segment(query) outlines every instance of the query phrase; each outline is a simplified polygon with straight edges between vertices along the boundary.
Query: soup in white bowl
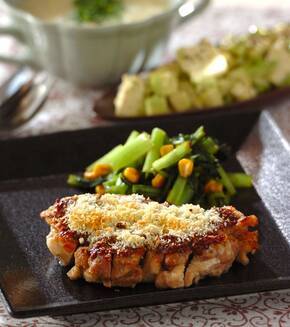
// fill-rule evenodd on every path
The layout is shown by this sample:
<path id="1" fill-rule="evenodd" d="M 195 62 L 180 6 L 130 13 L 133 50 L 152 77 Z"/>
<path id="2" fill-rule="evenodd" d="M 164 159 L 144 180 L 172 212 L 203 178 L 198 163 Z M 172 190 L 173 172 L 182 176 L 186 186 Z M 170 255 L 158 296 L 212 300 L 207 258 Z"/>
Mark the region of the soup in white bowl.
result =
<path id="1" fill-rule="evenodd" d="M 27 44 L 22 56 L 16 54 L 0 55 L 0 60 L 21 64 L 32 65 L 37 68 L 46 70 L 52 74 L 79 85 L 98 87 L 116 83 L 125 72 L 134 73 L 141 70 L 146 70 L 158 65 L 163 58 L 166 45 L 171 32 L 179 23 L 200 12 L 206 7 L 210 0 L 120 0 L 121 6 L 113 16 L 106 15 L 106 20 L 101 20 L 86 19 L 86 15 L 91 16 L 91 9 L 83 6 L 92 0 L 1 0 L 10 18 L 10 25 L 5 27 L 0 26 L 0 34 L 7 33 Z M 84 24 L 80 18 L 80 9 L 84 9 Z M 73 3 L 78 3 L 79 7 L 75 8 Z M 118 8 L 118 0 L 110 0 L 115 2 Z M 183 10 L 185 6 L 191 10 Z M 99 18 L 98 13 L 94 18 Z"/>
<path id="2" fill-rule="evenodd" d="M 168 0 L 120 0 L 121 6 L 120 11 L 116 14 L 107 17 L 97 22 L 90 22 L 89 24 L 105 25 L 126 24 L 142 21 L 160 14 L 169 9 L 172 2 Z M 29 13 L 34 16 L 43 20 L 53 22 L 67 20 L 65 21 L 76 22 L 77 20 L 76 9 L 72 0 L 48 0 L 44 1 L 34 0 L 22 0 L 18 8 Z"/>

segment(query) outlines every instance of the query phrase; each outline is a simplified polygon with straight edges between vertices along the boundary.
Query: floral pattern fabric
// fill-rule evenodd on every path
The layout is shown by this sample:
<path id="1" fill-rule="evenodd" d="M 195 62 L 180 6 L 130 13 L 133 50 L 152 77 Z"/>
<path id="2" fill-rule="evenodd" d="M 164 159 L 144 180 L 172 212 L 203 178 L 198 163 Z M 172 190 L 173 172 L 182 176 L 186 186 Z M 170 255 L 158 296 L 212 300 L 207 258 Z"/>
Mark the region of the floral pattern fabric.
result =
<path id="1" fill-rule="evenodd" d="M 163 305 L 119 310 L 105 312 L 84 314 L 56 317 L 42 317 L 16 320 L 10 317 L 0 302 L 0 327 L 44 327 L 48 326 L 71 327 L 90 327 L 99 326 L 108 327 L 115 326 L 122 327 L 128 326 L 147 327 L 167 326 L 190 327 L 234 327 L 251 326 L 259 327 L 263 326 L 276 327 L 290 327 L 290 290 L 267 292 L 263 293 L 196 301 Z"/>

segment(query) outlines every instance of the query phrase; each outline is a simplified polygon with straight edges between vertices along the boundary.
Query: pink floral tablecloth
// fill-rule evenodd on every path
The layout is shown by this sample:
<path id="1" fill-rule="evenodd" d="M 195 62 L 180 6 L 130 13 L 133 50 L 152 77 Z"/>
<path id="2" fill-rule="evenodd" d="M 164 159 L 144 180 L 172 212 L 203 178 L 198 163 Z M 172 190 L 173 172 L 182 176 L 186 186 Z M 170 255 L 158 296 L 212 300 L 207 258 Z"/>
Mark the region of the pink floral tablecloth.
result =
<path id="1" fill-rule="evenodd" d="M 149 326 L 153 327 L 160 326 L 205 327 L 203 326 L 218 327 L 262 326 L 285 327 L 290 327 L 290 290 L 287 291 L 271 292 L 224 298 L 197 301 L 156 306 L 104 312 L 100 313 L 96 313 L 56 317 L 44 317 L 22 320 L 18 320 L 12 319 L 0 305 L 0 327 L 13 326 L 32 327 L 57 326 L 70 327 L 117 326 L 137 326 L 142 327 Z"/>
<path id="2" fill-rule="evenodd" d="M 290 326 L 290 289 L 286 290 L 239 296 L 146 307 L 87 314 L 56 317 L 41 317 L 19 320 L 11 318 L 0 301 L 0 327 L 17 326 L 27 327 L 50 326 L 70 326 L 74 327 L 111 326 L 208 326 L 216 327 L 229 326 Z M 250 25 L 255 24 L 259 26 L 270 26 L 276 23 L 289 21 L 290 1 L 282 0 L 278 1 L 266 0 L 216 0 L 206 12 L 174 33 L 168 48 L 168 56 L 172 55 L 177 47 L 181 45 L 191 44 L 202 37 L 208 37 L 215 42 L 230 32 L 234 34 L 245 33 Z M 0 137 L 19 137 L 49 133 L 61 130 L 69 130 L 85 128 L 107 123 L 99 119 L 92 110 L 92 105 L 96 95 L 91 91 L 77 89 L 62 81 L 58 81 L 51 92 L 49 99 L 38 114 L 31 121 L 17 129 L 7 133 L 0 133 Z M 286 146 L 289 147 L 290 131 L 287 123 L 290 119 L 289 110 L 284 108 L 279 117 L 273 116 L 276 123 L 284 126 Z M 0 38 L 0 51 L 16 51 L 14 43 L 9 38 Z M 0 83 L 2 83 L 15 68 L 1 63 L 0 68 Z M 0 19 L 1 24 L 4 19 Z"/>

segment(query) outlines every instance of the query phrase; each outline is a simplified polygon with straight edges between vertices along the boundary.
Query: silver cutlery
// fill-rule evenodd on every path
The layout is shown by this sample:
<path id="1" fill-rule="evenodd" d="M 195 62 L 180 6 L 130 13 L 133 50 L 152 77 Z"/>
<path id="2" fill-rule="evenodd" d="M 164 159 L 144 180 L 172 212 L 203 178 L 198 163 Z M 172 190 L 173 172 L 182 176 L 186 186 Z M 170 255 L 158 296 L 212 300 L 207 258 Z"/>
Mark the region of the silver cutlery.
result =
<path id="1" fill-rule="evenodd" d="M 45 72 L 36 72 L 27 67 L 22 67 L 14 73 L 0 88 L 0 129 L 3 130 L 12 129 L 17 127 L 31 119 L 39 110 L 45 102 L 54 83 L 55 79 Z"/>

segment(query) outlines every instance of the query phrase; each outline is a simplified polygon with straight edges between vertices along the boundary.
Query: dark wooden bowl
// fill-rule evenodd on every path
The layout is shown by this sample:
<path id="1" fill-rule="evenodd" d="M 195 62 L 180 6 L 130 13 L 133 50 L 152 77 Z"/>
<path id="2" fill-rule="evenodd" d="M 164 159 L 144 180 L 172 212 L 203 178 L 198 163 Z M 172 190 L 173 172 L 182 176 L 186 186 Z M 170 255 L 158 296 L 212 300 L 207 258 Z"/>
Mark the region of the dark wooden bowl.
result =
<path id="1" fill-rule="evenodd" d="M 117 117 L 114 113 L 114 106 L 113 102 L 117 91 L 117 86 L 113 86 L 103 91 L 103 94 L 95 101 L 94 110 L 102 119 L 116 122 L 121 121 L 131 121 L 154 120 L 158 120 L 170 117 L 172 118 L 176 117 L 187 116 L 192 118 L 196 117 L 200 118 L 215 115 L 219 116 L 227 114 L 240 113 L 248 111 L 254 111 L 252 112 L 260 111 L 266 108 L 267 106 L 272 105 L 290 96 L 290 87 L 276 88 L 268 91 L 254 98 L 248 100 L 236 102 L 228 105 L 204 108 L 198 110 L 194 108 L 185 112 L 172 112 L 171 114 L 150 116 L 132 117 Z"/>

